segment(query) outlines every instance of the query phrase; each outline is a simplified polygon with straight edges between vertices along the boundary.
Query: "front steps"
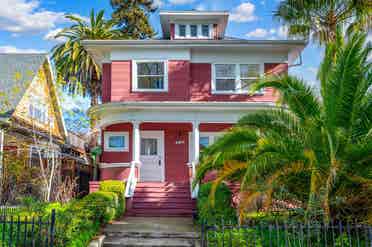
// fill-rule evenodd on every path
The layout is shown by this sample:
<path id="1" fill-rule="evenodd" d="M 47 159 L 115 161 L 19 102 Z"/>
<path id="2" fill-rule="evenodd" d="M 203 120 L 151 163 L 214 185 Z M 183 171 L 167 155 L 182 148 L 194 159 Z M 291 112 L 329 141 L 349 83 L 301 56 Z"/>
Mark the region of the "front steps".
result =
<path id="1" fill-rule="evenodd" d="M 126 216 L 159 217 L 191 217 L 195 208 L 195 201 L 191 197 L 189 183 L 164 183 L 145 182 L 141 183 L 138 183 L 135 190 L 133 198 L 129 199 Z"/>
<path id="2" fill-rule="evenodd" d="M 200 245 L 199 229 L 194 225 L 190 217 L 186 218 L 166 217 L 167 218 L 155 217 L 125 217 L 124 219 L 114 222 L 104 228 L 104 233 L 106 237 L 104 241 L 104 247 L 174 247 L 199 247 Z"/>

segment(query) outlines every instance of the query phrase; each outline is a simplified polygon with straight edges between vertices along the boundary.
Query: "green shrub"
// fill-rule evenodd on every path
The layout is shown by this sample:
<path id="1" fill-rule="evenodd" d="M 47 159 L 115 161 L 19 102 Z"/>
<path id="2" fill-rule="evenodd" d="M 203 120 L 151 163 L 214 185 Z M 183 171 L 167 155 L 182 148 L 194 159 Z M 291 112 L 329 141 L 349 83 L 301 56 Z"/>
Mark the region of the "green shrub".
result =
<path id="1" fill-rule="evenodd" d="M 100 182 L 100 186 L 99 189 L 100 191 L 113 192 L 117 194 L 119 201 L 116 217 L 119 217 L 124 213 L 125 209 L 125 183 L 121 181 L 115 180 L 108 180 Z"/>
<path id="2" fill-rule="evenodd" d="M 215 202 L 213 207 L 209 198 L 211 189 L 212 183 L 206 183 L 201 185 L 199 190 L 197 203 L 198 215 L 198 219 L 199 223 L 220 221 L 222 219 L 227 222 L 236 222 L 237 220 L 236 214 L 236 210 L 231 206 L 232 194 L 229 188 L 224 184 L 218 185 L 215 196 Z"/>
<path id="3" fill-rule="evenodd" d="M 87 246 L 88 242 L 95 236 L 101 226 L 107 223 L 115 218 L 116 212 L 119 202 L 117 194 L 113 192 L 107 192 L 99 191 L 90 194 L 79 200 L 72 201 L 72 202 L 58 208 L 57 207 L 56 235 L 57 246 L 80 247 Z"/>

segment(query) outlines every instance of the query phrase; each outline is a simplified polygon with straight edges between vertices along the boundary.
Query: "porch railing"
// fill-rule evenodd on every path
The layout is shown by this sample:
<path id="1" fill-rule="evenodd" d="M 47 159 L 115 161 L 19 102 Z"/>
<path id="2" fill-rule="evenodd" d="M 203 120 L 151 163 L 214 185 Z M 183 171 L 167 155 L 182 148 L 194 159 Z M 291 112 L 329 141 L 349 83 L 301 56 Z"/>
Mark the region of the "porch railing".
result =
<path id="1" fill-rule="evenodd" d="M 126 185 L 125 197 L 129 198 L 132 197 L 133 197 L 135 189 L 137 184 L 137 179 L 138 181 L 136 174 L 136 166 L 138 163 L 133 161 L 131 164 L 130 170 L 128 178 Z"/>
<path id="2" fill-rule="evenodd" d="M 298 247 L 353 247 L 372 247 L 372 227 L 368 225 L 353 223 L 347 223 L 335 222 L 327 223 L 315 222 L 311 223 L 297 222 L 288 222 L 256 223 L 243 225 L 227 224 L 223 223 L 203 225 L 201 229 L 201 247 L 214 246 L 219 246 L 237 247 L 244 246 L 268 246 L 287 247 L 291 246 Z"/>
<path id="3" fill-rule="evenodd" d="M 196 178 L 196 168 L 197 162 L 191 162 L 191 171 L 190 184 L 191 198 L 196 199 L 198 195 L 199 188 L 199 184 L 196 184 L 194 187 L 194 182 Z"/>

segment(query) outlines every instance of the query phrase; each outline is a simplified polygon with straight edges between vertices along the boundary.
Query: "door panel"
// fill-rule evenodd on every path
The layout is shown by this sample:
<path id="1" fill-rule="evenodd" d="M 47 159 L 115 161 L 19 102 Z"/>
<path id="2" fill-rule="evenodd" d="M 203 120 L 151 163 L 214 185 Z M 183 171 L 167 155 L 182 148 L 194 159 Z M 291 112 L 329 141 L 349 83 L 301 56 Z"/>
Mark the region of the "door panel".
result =
<path id="1" fill-rule="evenodd" d="M 164 181 L 164 135 L 163 131 L 141 131 L 141 136 L 140 159 L 142 163 L 140 170 L 140 181 L 147 182 L 145 181 L 151 182 L 157 182 Z"/>

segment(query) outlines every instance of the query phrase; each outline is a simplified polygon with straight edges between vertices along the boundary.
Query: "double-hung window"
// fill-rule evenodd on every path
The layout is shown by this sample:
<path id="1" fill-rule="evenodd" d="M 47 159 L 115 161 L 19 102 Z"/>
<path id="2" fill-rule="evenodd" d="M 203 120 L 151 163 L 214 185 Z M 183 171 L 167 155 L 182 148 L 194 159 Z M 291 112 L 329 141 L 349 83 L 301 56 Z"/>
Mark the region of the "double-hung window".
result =
<path id="1" fill-rule="evenodd" d="M 46 105 L 38 104 L 40 103 L 35 104 L 31 103 L 29 106 L 29 115 L 32 119 L 37 121 L 38 122 L 43 124 L 47 123 L 48 119 L 48 110 Z"/>
<path id="2" fill-rule="evenodd" d="M 261 73 L 261 64 L 214 64 L 213 68 L 213 72 L 212 91 L 215 93 L 244 93 L 249 91 L 250 84 L 258 79 Z"/>
<path id="3" fill-rule="evenodd" d="M 119 152 L 128 151 L 129 137 L 128 132 L 105 132 L 104 135 L 104 151 L 115 152 Z"/>
<path id="4" fill-rule="evenodd" d="M 164 61 L 134 61 L 133 66 L 133 91 L 167 91 L 167 63 Z"/>

